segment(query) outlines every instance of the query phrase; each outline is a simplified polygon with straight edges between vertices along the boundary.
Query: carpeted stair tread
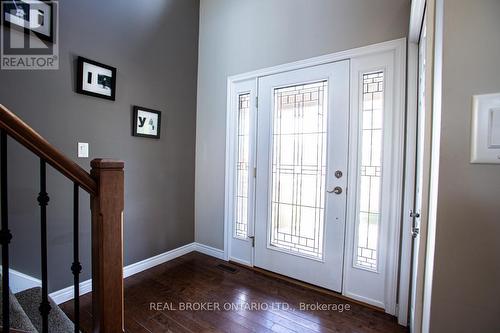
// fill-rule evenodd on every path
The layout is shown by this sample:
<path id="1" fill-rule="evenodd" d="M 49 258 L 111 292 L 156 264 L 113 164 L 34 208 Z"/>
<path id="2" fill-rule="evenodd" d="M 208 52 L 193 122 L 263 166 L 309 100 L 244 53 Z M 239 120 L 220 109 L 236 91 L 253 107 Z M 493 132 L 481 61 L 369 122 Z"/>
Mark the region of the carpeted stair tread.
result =
<path id="1" fill-rule="evenodd" d="M 20 292 L 15 295 L 27 315 L 37 330 L 40 332 L 42 331 L 42 318 L 39 309 L 41 301 L 41 287 L 36 287 Z M 54 302 L 50 297 L 49 300 L 51 306 L 51 310 L 49 314 L 49 332 L 54 333 L 69 333 L 74 331 L 74 325 L 68 317 L 64 313 Z"/>
<path id="2" fill-rule="evenodd" d="M 10 328 L 20 330 L 25 332 L 34 333 L 38 333 L 38 332 L 33 325 L 27 315 L 18 301 L 14 296 L 9 289 L 9 296 L 10 308 L 9 310 L 10 314 L 9 319 L 10 317 Z M 0 282 L 0 327 L 2 322 L 3 317 L 2 312 L 2 303 L 1 301 L 3 292 L 2 287 Z"/>

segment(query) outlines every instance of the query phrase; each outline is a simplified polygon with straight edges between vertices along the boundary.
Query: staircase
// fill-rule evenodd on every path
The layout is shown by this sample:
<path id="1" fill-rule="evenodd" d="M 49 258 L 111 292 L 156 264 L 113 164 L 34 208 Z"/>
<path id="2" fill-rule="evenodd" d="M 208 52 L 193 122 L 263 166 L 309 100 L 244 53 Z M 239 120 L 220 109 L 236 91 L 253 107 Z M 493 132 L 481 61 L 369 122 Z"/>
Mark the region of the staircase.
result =
<path id="1" fill-rule="evenodd" d="M 43 328 L 43 319 L 39 310 L 39 305 L 42 300 L 42 289 L 39 287 L 35 287 L 18 293 L 14 295 L 9 290 L 10 315 L 10 319 L 12 330 L 24 332 L 35 333 L 42 332 Z M 51 306 L 51 310 L 48 317 L 48 331 L 52 333 L 65 333 L 74 332 L 74 324 L 64 313 L 49 296 L 49 302 Z M 0 314 L 0 320 L 3 320 L 2 316 Z"/>
<path id="2" fill-rule="evenodd" d="M 73 263 L 68 269 L 74 274 L 74 295 L 79 295 L 79 276 L 82 269 L 79 259 L 79 194 L 81 189 L 90 195 L 92 217 L 90 222 L 92 229 L 92 302 L 93 333 L 116 333 L 123 332 L 123 251 L 122 236 L 124 200 L 124 163 L 120 161 L 95 159 L 91 162 L 90 174 L 54 147 L 28 125 L 0 103 L 0 200 L 1 220 L 0 239 L 2 258 L 0 297 L 0 332 L 38 332 L 43 333 L 80 332 L 79 297 L 74 298 L 74 323 L 70 321 L 62 311 L 48 296 L 47 237 L 47 212 L 49 201 L 49 195 L 46 190 L 46 177 L 47 167 L 51 167 L 73 182 Z M 41 267 L 42 288 L 32 288 L 13 295 L 9 288 L 9 245 L 13 236 L 9 228 L 8 201 L 8 176 L 7 163 L 9 138 L 15 140 L 40 158 L 40 192 L 37 199 L 40 207 Z"/>

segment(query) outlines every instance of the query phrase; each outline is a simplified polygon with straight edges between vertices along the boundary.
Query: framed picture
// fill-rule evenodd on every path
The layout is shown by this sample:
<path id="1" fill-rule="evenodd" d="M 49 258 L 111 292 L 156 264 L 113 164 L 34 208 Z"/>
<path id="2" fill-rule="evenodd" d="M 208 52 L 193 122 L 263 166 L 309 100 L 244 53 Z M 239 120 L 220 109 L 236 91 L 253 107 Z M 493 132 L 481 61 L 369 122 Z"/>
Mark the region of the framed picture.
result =
<path id="1" fill-rule="evenodd" d="M 133 136 L 152 138 L 158 139 L 160 138 L 161 120 L 161 111 L 154 110 L 138 106 L 133 106 Z"/>
<path id="2" fill-rule="evenodd" d="M 77 90 L 78 93 L 111 100 L 115 101 L 116 87 L 116 68 L 93 61 L 82 57 L 78 57 Z"/>
<path id="3" fill-rule="evenodd" d="M 3 16 L 2 20 L 5 26 L 28 34 L 32 33 L 42 40 L 52 43 L 54 42 L 54 21 L 55 17 L 53 1 L 35 0 L 1 0 L 1 11 Z"/>

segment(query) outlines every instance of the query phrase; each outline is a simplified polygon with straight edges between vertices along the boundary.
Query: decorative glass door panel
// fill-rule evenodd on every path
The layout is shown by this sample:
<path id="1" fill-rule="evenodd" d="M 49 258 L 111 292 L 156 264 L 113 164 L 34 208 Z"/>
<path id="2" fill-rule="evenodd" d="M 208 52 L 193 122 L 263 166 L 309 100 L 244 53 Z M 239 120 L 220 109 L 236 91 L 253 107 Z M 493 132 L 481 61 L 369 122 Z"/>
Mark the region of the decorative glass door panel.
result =
<path id="1" fill-rule="evenodd" d="M 272 169 L 271 246 L 288 251 L 323 260 L 324 223 L 327 156 L 327 134 L 328 80 L 274 89 L 274 93 Z"/>
<path id="2" fill-rule="evenodd" d="M 380 201 L 382 166 L 382 149 L 383 105 L 384 83 L 384 71 L 362 74 L 363 85 L 361 119 L 361 142 L 360 185 L 359 214 L 357 228 L 357 250 L 355 262 L 356 266 L 370 270 L 377 271 L 377 258 L 380 212 Z"/>
<path id="3" fill-rule="evenodd" d="M 249 136 L 250 128 L 250 93 L 246 93 L 238 95 L 237 126 L 237 143 L 236 176 L 236 189 L 235 198 L 236 202 L 235 207 L 235 224 L 234 231 L 235 237 L 246 239 L 248 230 L 248 198 L 249 180 L 250 140 Z"/>

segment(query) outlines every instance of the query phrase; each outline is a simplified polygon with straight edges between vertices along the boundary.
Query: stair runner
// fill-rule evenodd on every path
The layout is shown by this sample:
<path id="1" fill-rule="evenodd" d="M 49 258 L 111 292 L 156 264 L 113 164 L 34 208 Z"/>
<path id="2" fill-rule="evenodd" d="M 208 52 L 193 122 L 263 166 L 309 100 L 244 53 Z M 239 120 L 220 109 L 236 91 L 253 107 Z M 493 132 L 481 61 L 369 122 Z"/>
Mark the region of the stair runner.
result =
<path id="1" fill-rule="evenodd" d="M 28 289 L 13 295 L 9 289 L 10 301 L 10 315 L 11 329 L 29 333 L 37 333 L 42 331 L 42 318 L 39 311 L 39 305 L 41 302 L 41 290 L 40 286 L 35 288 Z M 74 325 L 71 321 L 57 305 L 53 300 L 49 298 L 51 309 L 49 316 L 49 333 L 69 333 L 74 332 Z M 2 321 L 2 306 L 0 301 L 0 326 Z M 0 285 L 0 300 L 2 294 L 1 283 Z"/>

